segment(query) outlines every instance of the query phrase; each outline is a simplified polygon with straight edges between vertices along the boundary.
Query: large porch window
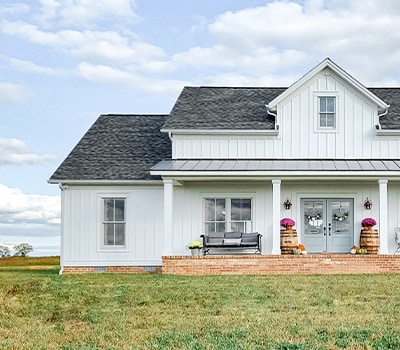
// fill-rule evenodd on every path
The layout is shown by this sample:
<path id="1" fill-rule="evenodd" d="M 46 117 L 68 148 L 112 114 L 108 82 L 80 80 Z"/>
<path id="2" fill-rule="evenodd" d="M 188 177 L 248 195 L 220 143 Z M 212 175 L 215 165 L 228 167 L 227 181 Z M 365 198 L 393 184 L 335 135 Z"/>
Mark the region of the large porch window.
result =
<path id="1" fill-rule="evenodd" d="M 240 231 L 241 232 L 252 232 L 252 198 L 205 198 L 205 233 L 208 234 L 212 232 Z"/>

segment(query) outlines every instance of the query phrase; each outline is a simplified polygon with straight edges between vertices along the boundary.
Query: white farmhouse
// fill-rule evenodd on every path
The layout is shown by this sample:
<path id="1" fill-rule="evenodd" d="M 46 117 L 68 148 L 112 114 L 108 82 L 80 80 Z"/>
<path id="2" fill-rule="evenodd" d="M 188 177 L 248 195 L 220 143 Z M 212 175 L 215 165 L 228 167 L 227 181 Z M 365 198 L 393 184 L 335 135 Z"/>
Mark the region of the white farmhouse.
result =
<path id="1" fill-rule="evenodd" d="M 188 244 L 205 233 L 230 231 L 257 232 L 262 234 L 262 255 L 280 255 L 280 218 L 287 217 L 294 218 L 299 239 L 307 247 L 308 253 L 348 253 L 353 244 L 358 245 L 362 218 L 375 217 L 379 234 L 379 254 L 392 254 L 396 250 L 395 227 L 400 226 L 400 88 L 367 88 L 328 58 L 288 88 L 246 87 L 184 87 L 169 115 L 101 115 L 48 181 L 62 188 L 62 232 L 61 255 L 62 271 L 101 271 L 107 267 L 155 270 L 162 265 L 162 256 L 189 255 Z"/>

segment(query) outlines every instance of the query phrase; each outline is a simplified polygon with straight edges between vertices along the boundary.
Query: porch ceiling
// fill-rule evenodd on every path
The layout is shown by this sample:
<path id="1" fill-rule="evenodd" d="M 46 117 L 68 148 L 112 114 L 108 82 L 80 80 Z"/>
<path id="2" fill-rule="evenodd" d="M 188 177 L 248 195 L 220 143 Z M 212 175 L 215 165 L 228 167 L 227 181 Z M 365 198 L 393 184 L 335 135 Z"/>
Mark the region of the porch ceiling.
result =
<path id="1" fill-rule="evenodd" d="M 349 177 L 365 177 L 369 178 L 384 177 L 394 178 L 400 180 L 400 159 L 389 160 L 365 159 L 234 159 L 184 159 L 176 160 L 168 159 L 160 162 L 151 168 L 151 175 L 172 176 L 229 176 L 233 177 L 240 176 L 265 176 L 286 177 L 301 176 L 307 178 L 316 176 Z"/>

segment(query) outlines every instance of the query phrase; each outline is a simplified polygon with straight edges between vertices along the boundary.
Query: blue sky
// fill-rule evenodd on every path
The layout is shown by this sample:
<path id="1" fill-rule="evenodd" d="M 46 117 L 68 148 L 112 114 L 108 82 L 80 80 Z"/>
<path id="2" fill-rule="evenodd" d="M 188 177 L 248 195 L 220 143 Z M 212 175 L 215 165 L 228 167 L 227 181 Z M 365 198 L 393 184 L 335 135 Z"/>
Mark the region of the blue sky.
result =
<path id="1" fill-rule="evenodd" d="M 0 5 L 0 244 L 11 246 L 26 241 L 34 246 L 34 255 L 59 254 L 60 228 L 60 199 L 58 186 L 46 184 L 49 177 L 99 115 L 103 113 L 168 113 L 184 85 L 245 86 L 288 86 L 328 56 L 366 86 L 400 86 L 400 2 L 396 0 L 304 0 L 300 1 L 222 0 L 3 0 Z"/>

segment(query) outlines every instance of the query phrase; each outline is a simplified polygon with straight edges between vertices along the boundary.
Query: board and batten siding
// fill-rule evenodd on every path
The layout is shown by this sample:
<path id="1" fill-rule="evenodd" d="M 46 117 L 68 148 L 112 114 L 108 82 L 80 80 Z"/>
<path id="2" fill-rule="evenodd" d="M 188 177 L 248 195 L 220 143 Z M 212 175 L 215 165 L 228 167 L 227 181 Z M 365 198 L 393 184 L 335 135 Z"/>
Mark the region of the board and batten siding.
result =
<path id="1" fill-rule="evenodd" d="M 70 186 L 64 192 L 64 201 L 62 254 L 64 266 L 78 266 L 83 264 L 89 266 L 128 266 L 132 265 L 143 266 L 160 266 L 163 247 L 163 185 L 159 186 L 127 187 L 98 187 Z M 103 230 L 102 229 L 103 213 L 102 198 L 113 197 L 126 198 L 125 218 L 126 222 L 126 248 L 106 248 L 102 247 Z"/>
<path id="2" fill-rule="evenodd" d="M 185 182 L 185 186 L 176 186 L 174 189 L 174 221 L 173 252 L 177 255 L 189 255 L 188 243 L 197 240 L 201 240 L 200 235 L 204 233 L 204 198 L 252 198 L 252 209 L 253 230 L 262 234 L 263 251 L 270 252 L 272 249 L 272 224 L 271 220 L 272 206 L 272 186 L 270 182 L 260 183 L 249 185 L 245 183 L 233 183 Z"/>
<path id="3" fill-rule="evenodd" d="M 250 185 L 242 182 L 236 183 L 187 183 L 181 187 L 175 187 L 174 200 L 174 219 L 173 252 L 177 255 L 190 255 L 188 245 L 191 241 L 200 240 L 200 236 L 204 231 L 204 198 L 213 197 L 244 197 L 253 199 L 253 231 L 259 232 L 263 235 L 262 242 L 262 254 L 271 254 L 272 250 L 272 186 L 270 181 L 255 183 Z M 299 182 L 289 182 L 283 181 L 281 189 L 281 203 L 287 198 L 291 198 L 293 205 L 290 210 L 281 209 L 280 217 L 292 217 L 297 222 L 296 226 L 300 241 L 302 237 L 302 231 L 303 215 L 300 203 L 302 198 L 350 198 L 354 200 L 354 244 L 359 245 L 361 222 L 364 217 L 374 217 L 377 221 L 376 229 L 379 229 L 379 192 L 378 183 L 374 181 L 358 182 L 343 181 L 343 183 L 333 182 L 317 181 L 310 184 Z M 391 254 L 398 248 L 394 239 L 394 228 L 400 225 L 397 214 L 400 209 L 400 185 L 392 182 L 389 186 L 389 216 L 388 249 Z M 373 203 L 372 210 L 366 210 L 363 205 L 367 196 Z"/>
<path id="4" fill-rule="evenodd" d="M 164 231 L 163 226 L 163 185 L 150 187 L 96 187 L 70 186 L 64 192 L 65 201 L 63 227 L 62 258 L 64 266 L 160 266 L 163 252 Z M 262 233 L 262 254 L 272 254 L 272 186 L 270 181 L 260 182 L 249 184 L 244 182 L 234 183 L 186 182 L 184 186 L 174 186 L 174 227 L 172 249 L 175 255 L 190 255 L 188 245 L 191 241 L 200 240 L 200 236 L 204 231 L 204 198 L 213 197 L 231 197 L 252 198 L 253 231 Z M 304 183 L 283 181 L 281 189 L 281 201 L 288 197 L 294 203 L 290 210 L 281 209 L 280 217 L 291 217 L 295 219 L 300 241 L 302 233 L 302 216 L 300 202 L 301 198 L 354 198 L 354 244 L 358 242 L 362 218 L 371 216 L 377 218 L 379 230 L 379 193 L 377 183 L 372 181 L 363 183 L 345 182 L 341 184 L 322 182 Z M 123 249 L 105 249 L 101 248 L 102 230 L 102 214 L 101 197 L 126 197 L 127 246 Z M 397 247 L 394 238 L 394 228 L 400 226 L 397 213 L 400 209 L 400 185 L 396 183 L 389 183 L 389 224 L 388 243 L 389 252 L 393 253 Z M 373 204 L 372 210 L 365 210 L 363 203 L 366 197 L 372 198 Z"/>
<path id="5" fill-rule="evenodd" d="M 273 136 L 252 134 L 248 132 L 244 134 L 192 134 L 174 134 L 172 149 L 174 159 L 245 159 L 278 158 L 288 159 L 293 158 L 334 158 L 338 159 L 367 158 L 398 158 L 400 154 L 400 137 L 376 136 L 375 126 L 378 121 L 378 109 L 374 104 L 338 77 L 323 71 L 282 101 L 277 107 L 277 119 L 279 127 L 279 136 Z M 318 110 L 318 94 L 337 96 L 337 126 L 335 130 L 319 130 L 317 126 Z"/>
<path id="6" fill-rule="evenodd" d="M 297 223 L 296 226 L 300 241 L 303 233 L 302 224 L 303 226 L 304 215 L 301 211 L 301 207 L 300 202 L 302 198 L 354 198 L 354 244 L 358 246 L 360 237 L 361 225 L 362 219 L 366 217 L 374 217 L 377 221 L 377 225 L 375 228 L 379 230 L 379 226 L 380 220 L 379 215 L 379 189 L 377 181 L 355 182 L 343 181 L 343 184 L 337 183 L 315 182 L 311 184 L 299 183 L 282 183 L 282 201 L 285 198 L 291 198 L 293 204 L 290 210 L 282 210 L 280 215 L 294 218 Z M 390 254 L 394 253 L 397 248 L 395 240 L 395 228 L 400 226 L 399 216 L 400 204 L 400 184 L 397 182 L 389 182 L 388 187 L 388 232 L 387 236 L 388 242 L 388 249 Z M 371 210 L 364 209 L 364 202 L 367 197 L 371 200 L 373 204 Z"/>

